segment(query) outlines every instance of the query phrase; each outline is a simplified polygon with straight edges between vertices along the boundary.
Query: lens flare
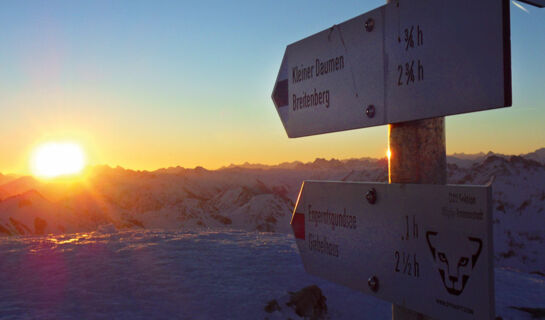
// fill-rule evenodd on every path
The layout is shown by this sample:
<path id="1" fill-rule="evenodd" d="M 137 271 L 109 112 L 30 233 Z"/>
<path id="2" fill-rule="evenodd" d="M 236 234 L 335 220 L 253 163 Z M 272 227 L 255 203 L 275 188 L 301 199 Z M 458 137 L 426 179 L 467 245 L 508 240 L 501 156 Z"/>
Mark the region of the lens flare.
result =
<path id="1" fill-rule="evenodd" d="M 77 143 L 67 142 L 48 142 L 37 147 L 32 156 L 31 163 L 31 169 L 33 174 L 38 177 L 47 178 L 53 178 L 61 176 L 79 174 L 85 166 L 85 155 L 83 149 Z"/>

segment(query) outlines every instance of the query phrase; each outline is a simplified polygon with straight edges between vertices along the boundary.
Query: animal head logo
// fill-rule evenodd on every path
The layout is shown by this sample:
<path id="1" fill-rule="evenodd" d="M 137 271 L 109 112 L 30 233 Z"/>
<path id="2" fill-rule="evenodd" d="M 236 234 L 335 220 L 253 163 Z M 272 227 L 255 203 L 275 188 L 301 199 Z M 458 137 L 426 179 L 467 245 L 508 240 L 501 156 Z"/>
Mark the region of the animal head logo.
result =
<path id="1" fill-rule="evenodd" d="M 464 240 L 469 241 L 465 245 L 462 243 L 447 252 L 443 248 L 442 243 L 438 236 L 438 232 L 428 231 L 426 234 L 426 239 L 434 260 L 437 266 L 445 288 L 450 294 L 458 296 L 462 293 L 476 264 L 481 252 L 483 243 L 481 239 L 473 237 L 465 237 Z M 447 247 L 453 247 L 451 245 Z"/>

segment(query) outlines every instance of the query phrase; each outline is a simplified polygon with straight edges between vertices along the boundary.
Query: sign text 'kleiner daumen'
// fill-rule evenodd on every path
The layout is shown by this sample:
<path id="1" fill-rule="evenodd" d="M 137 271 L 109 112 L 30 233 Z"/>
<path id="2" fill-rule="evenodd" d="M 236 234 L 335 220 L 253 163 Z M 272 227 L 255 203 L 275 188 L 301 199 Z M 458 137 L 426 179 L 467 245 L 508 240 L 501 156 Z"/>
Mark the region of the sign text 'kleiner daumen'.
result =
<path id="1" fill-rule="evenodd" d="M 292 83 L 296 83 L 307 80 L 312 78 L 321 76 L 337 71 L 344 69 L 345 66 L 344 61 L 344 56 L 341 55 L 337 57 L 329 59 L 326 61 L 322 61 L 319 59 L 315 59 L 315 64 L 310 65 L 306 66 L 302 65 L 300 66 L 296 66 L 292 68 Z"/>
<path id="2" fill-rule="evenodd" d="M 293 84 L 298 83 L 318 77 L 322 77 L 328 74 L 345 69 L 344 57 L 343 55 L 323 61 L 317 58 L 315 59 L 314 64 L 296 66 L 292 68 L 292 75 L 291 79 Z M 330 93 L 329 89 L 323 90 L 318 90 L 314 87 L 310 92 L 302 91 L 299 95 L 295 94 L 292 94 L 292 107 L 293 111 L 301 110 L 312 107 L 325 106 L 325 108 L 329 108 L 330 104 Z"/>

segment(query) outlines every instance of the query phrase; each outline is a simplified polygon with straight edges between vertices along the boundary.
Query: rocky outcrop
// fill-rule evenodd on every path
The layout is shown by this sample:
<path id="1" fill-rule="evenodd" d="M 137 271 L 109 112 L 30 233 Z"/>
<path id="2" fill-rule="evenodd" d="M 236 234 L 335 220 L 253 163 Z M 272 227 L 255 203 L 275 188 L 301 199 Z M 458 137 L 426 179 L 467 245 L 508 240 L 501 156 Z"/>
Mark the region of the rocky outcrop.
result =
<path id="1" fill-rule="evenodd" d="M 276 318 L 284 318 L 288 319 L 297 318 L 316 320 L 327 318 L 327 309 L 326 298 L 319 287 L 315 285 L 311 285 L 294 292 L 287 292 L 289 294 L 278 299 L 274 299 L 268 302 L 264 309 L 265 312 L 269 314 L 275 314 Z"/>

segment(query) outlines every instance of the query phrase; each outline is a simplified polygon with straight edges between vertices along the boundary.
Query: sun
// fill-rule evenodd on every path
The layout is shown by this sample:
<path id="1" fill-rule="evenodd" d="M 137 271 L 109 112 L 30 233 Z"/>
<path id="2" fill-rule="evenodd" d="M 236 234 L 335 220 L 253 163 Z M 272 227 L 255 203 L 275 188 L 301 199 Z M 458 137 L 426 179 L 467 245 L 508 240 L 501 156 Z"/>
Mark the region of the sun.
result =
<path id="1" fill-rule="evenodd" d="M 70 175 L 76 175 L 82 172 L 86 163 L 85 154 L 82 148 L 79 144 L 72 142 L 50 142 L 39 145 L 33 152 L 31 160 L 31 169 L 33 174 L 38 177 L 45 178 L 53 178 Z"/>

